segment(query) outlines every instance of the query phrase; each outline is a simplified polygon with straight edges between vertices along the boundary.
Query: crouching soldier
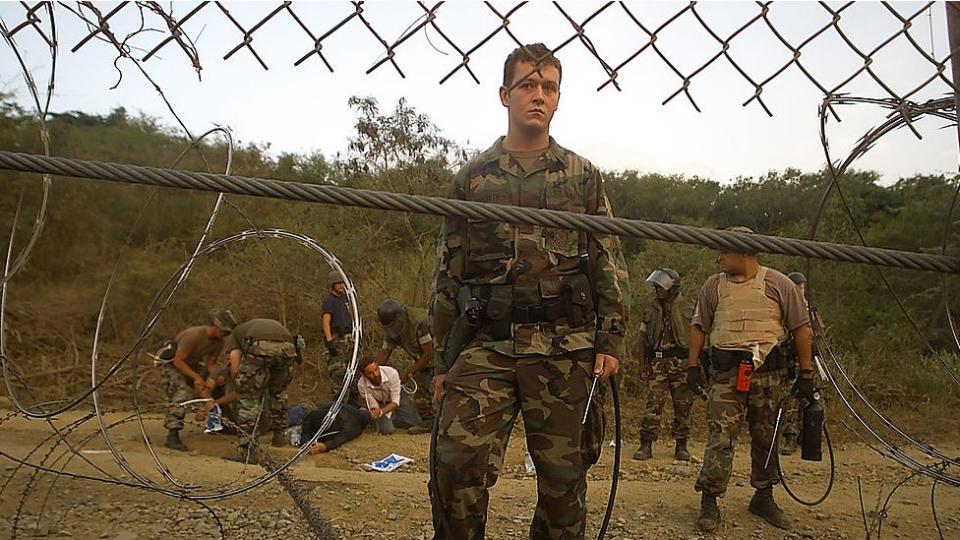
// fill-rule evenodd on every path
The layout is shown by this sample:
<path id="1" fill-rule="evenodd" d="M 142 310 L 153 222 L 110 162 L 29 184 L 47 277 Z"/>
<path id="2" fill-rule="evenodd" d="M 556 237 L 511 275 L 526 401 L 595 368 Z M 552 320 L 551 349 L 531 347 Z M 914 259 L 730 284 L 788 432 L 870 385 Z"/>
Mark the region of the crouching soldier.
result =
<path id="1" fill-rule="evenodd" d="M 210 311 L 211 324 L 206 326 L 198 326 L 187 328 L 179 333 L 156 354 L 160 359 L 169 361 L 163 366 L 162 380 L 167 402 L 164 427 L 168 430 L 165 447 L 186 452 L 186 447 L 181 440 L 179 435 L 187 409 L 180 403 L 204 396 L 207 375 L 212 371 L 223 348 L 225 337 L 229 336 L 237 323 L 229 310 L 215 310 Z"/>

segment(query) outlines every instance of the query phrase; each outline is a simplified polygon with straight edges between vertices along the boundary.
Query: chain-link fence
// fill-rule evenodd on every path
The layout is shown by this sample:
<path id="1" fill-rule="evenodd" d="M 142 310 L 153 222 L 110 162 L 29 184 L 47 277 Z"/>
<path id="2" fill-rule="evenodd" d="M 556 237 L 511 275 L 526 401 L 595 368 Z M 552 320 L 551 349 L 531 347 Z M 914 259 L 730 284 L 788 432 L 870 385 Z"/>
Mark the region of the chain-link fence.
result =
<path id="1" fill-rule="evenodd" d="M 518 36 L 538 35 L 540 29 L 519 27 L 514 21 L 529 23 L 528 13 L 536 19 L 559 15 L 570 31 L 566 38 L 547 45 L 555 52 L 581 45 L 604 71 L 605 78 L 597 81 L 597 91 L 612 87 L 622 90 L 621 75 L 636 67 L 644 56 L 653 56 L 675 76 L 676 88 L 663 99 L 664 105 L 682 94 L 697 111 L 696 93 L 727 90 L 696 87 L 708 68 L 721 65 L 733 71 L 752 91 L 743 97 L 743 105 L 755 103 L 771 114 L 763 92 L 793 68 L 826 97 L 846 93 L 853 83 L 867 78 L 875 83 L 885 97 L 900 101 L 918 99 L 953 91 L 949 70 L 950 50 L 935 54 L 934 17 L 942 22 L 943 6 L 933 3 L 814 3 L 788 7 L 770 2 L 756 2 L 748 11 L 741 3 L 734 18 L 727 17 L 714 6 L 695 2 L 670 4 L 667 13 L 643 3 L 609 2 L 597 5 L 584 17 L 574 17 L 572 7 L 558 3 L 517 3 L 504 8 L 485 1 L 486 17 L 477 17 L 473 33 L 483 37 L 457 35 L 464 30 L 451 22 L 462 15 L 462 4 L 439 2 L 431 5 L 420 1 L 410 4 L 410 25 L 394 40 L 369 17 L 384 5 L 359 2 L 343 3 L 344 16 L 328 21 L 302 15 L 304 7 L 288 1 L 269 7 L 258 3 L 259 19 L 245 20 L 222 2 L 181 3 L 165 5 L 158 2 L 125 2 L 113 6 L 90 2 L 46 4 L 22 2 L 21 22 L 8 22 L 8 38 L 23 32 L 36 32 L 53 47 L 53 17 L 59 17 L 59 24 L 85 24 L 89 30 L 79 42 L 67 44 L 73 53 L 97 40 L 108 42 L 122 55 L 148 62 L 161 52 L 179 48 L 188 67 L 200 74 L 204 62 L 229 61 L 245 51 L 266 71 L 270 66 L 258 47 L 267 41 L 280 42 L 290 56 L 284 61 L 300 67 L 314 58 L 333 73 L 333 58 L 344 49 L 329 45 L 336 38 L 349 34 L 349 40 L 372 40 L 383 53 L 365 72 L 369 74 L 388 64 L 403 78 L 403 53 L 423 42 L 411 39 L 420 32 L 440 38 L 437 43 L 456 52 L 437 58 L 440 85 L 459 75 L 481 82 L 470 62 L 496 38 L 505 36 L 519 47 L 525 42 Z M 198 37 L 208 24 L 225 23 L 237 36 L 236 45 L 227 50 L 201 50 Z M 616 23 L 627 39 L 626 47 L 596 47 L 590 36 L 604 33 Z M 835 58 L 845 57 L 843 69 L 826 74 L 810 65 Z M 273 33 L 284 17 L 293 22 L 298 31 Z M 756 49 L 763 49 L 771 63 L 760 67 L 752 57 Z M 801 13 L 808 24 L 798 25 L 783 13 Z M 912 66 L 910 79 L 894 75 L 906 63 Z M 682 40 L 663 39 L 682 28 Z"/>

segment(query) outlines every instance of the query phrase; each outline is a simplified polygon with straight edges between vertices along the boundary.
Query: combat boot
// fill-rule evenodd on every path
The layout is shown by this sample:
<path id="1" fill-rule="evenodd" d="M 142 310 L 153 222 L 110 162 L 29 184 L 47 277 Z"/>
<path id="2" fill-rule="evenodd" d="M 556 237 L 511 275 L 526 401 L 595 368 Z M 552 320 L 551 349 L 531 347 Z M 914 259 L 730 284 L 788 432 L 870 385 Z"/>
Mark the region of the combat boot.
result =
<path id="1" fill-rule="evenodd" d="M 720 526 L 721 520 L 719 509 L 717 504 L 716 497 L 703 493 L 701 497 L 701 506 L 700 513 L 697 520 L 696 525 L 699 530 L 705 532 L 709 532 L 715 530 Z"/>
<path id="2" fill-rule="evenodd" d="M 165 447 L 179 451 L 187 451 L 187 447 L 183 444 L 179 436 L 179 430 L 175 429 L 168 430 L 168 434 L 164 444 Z"/>
<path id="3" fill-rule="evenodd" d="M 762 518 L 772 525 L 781 529 L 790 529 L 790 520 L 774 501 L 772 487 L 773 486 L 756 490 L 755 494 L 751 500 L 749 506 L 749 511 L 755 515 Z"/>
<path id="4" fill-rule="evenodd" d="M 779 452 L 780 455 L 788 456 L 794 454 L 798 448 L 798 444 L 796 435 L 791 434 L 789 435 L 784 435 L 781 441 Z"/>
<path id="5" fill-rule="evenodd" d="M 676 445 L 675 450 L 674 459 L 680 461 L 690 461 L 691 457 L 687 449 L 686 444 L 687 443 L 686 439 L 676 439 Z"/>
<path id="6" fill-rule="evenodd" d="M 271 445 L 274 447 L 280 448 L 284 447 L 288 445 L 288 440 L 284 431 L 275 429 L 272 434 Z"/>
<path id="7" fill-rule="evenodd" d="M 641 442 L 641 446 L 634 454 L 632 459 L 639 460 L 648 460 L 652 458 L 652 441 L 644 440 Z"/>

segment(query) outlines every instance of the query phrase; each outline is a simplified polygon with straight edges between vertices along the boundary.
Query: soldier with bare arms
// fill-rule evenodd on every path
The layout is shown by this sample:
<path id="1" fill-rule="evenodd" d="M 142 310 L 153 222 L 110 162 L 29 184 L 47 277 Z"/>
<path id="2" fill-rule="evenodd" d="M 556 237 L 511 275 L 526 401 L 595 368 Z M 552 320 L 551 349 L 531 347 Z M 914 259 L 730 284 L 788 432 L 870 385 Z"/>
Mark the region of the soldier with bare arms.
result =
<path id="1" fill-rule="evenodd" d="M 164 426 L 168 431 L 165 446 L 174 450 L 187 451 L 179 436 L 186 410 L 182 403 L 191 399 L 203 396 L 206 385 L 206 377 L 212 372 L 223 348 L 224 338 L 230 334 L 237 324 L 230 310 L 212 310 L 210 313 L 211 325 L 190 327 L 182 331 L 163 348 L 158 357 L 172 357 L 172 361 L 163 366 L 162 380 L 167 402 L 167 407 Z"/>

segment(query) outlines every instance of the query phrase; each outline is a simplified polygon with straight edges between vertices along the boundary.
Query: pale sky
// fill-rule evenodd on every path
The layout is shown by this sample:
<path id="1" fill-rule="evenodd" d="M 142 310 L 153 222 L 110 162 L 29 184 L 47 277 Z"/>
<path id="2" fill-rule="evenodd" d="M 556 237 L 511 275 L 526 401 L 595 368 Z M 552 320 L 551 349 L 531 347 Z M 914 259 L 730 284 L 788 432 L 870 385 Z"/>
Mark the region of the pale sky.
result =
<path id="1" fill-rule="evenodd" d="M 191 130 L 198 134 L 216 124 L 230 126 L 238 140 L 270 143 L 272 153 L 320 151 L 329 156 L 345 150 L 355 119 L 345 103 L 351 95 L 373 95 L 387 111 L 403 96 L 459 144 L 484 149 L 506 129 L 506 112 L 497 97 L 504 58 L 515 45 L 503 31 L 471 56 L 470 65 L 482 82 L 478 86 L 462 68 L 441 86 L 438 82 L 460 62 L 460 56 L 432 29 L 419 32 L 397 48 L 396 59 L 407 78 L 401 78 L 388 62 L 369 75 L 364 74 L 382 55 L 383 48 L 356 17 L 324 42 L 324 53 L 336 71 L 331 74 L 315 55 L 296 68 L 292 64 L 312 48 L 312 41 L 285 11 L 254 32 L 252 44 L 270 68 L 265 72 L 245 48 L 226 60 L 222 57 L 242 40 L 241 32 L 211 2 L 183 27 L 195 39 L 203 68 L 200 82 L 183 52 L 172 43 L 143 64 Z M 756 176 L 788 166 L 817 171 L 826 163 L 819 139 L 817 109 L 823 95 L 793 65 L 766 87 L 762 95 L 775 116 L 771 118 L 755 103 L 742 107 L 754 90 L 723 57 L 692 79 L 690 90 L 703 112 L 697 113 L 682 94 L 664 106 L 660 103 L 680 87 L 681 81 L 650 48 L 619 72 L 620 93 L 611 86 L 596 90 L 607 78 L 602 68 L 578 40 L 557 52 L 564 68 L 560 107 L 550 131 L 559 143 L 587 157 L 602 168 L 696 175 L 725 182 L 739 176 Z M 109 89 L 117 81 L 112 45 L 94 40 L 73 54 L 69 50 L 87 34 L 85 25 L 61 6 L 56 6 L 60 48 L 52 110 L 106 113 L 118 106 L 157 117 L 173 127 L 174 121 L 159 96 L 129 61 L 118 63 L 125 76 L 117 89 Z M 905 130 L 883 140 L 856 167 L 879 170 L 887 184 L 912 173 L 956 172 L 958 160 L 956 129 L 943 129 L 943 120 L 921 121 L 922 142 Z M 628 18 L 620 4 L 613 4 L 583 28 L 601 55 L 614 67 L 646 43 L 648 37 Z M 689 73 L 721 49 L 689 11 L 658 35 L 657 45 L 682 72 Z M 761 21 L 731 40 L 730 55 L 756 80 L 764 80 L 792 57 Z M 436 23 L 463 51 L 472 47 L 500 24 L 496 16 L 480 2 L 452 2 L 440 7 Z M 803 49 L 802 63 L 829 88 L 863 64 L 831 29 Z M 574 34 L 570 24 L 552 3 L 531 3 L 516 11 L 509 28 L 524 42 L 542 41 L 552 48 Z M 873 67 L 899 93 L 934 74 L 934 68 L 901 37 L 876 56 Z M 858 3 L 842 13 L 841 28 L 866 51 L 900 28 L 901 24 L 879 3 Z M 787 39 L 797 44 L 831 19 L 815 2 L 773 3 L 769 18 Z M 867 129 L 883 121 L 887 111 L 860 105 L 840 108 L 843 123 L 830 123 L 830 142 L 837 159 L 843 157 Z M 366 3 L 364 15 L 389 43 L 424 13 L 415 2 Z M 760 12 L 753 2 L 700 3 L 696 10 L 723 37 Z M 911 34 L 920 46 L 942 58 L 947 50 L 944 5 L 939 3 L 915 20 Z M 348 2 L 293 3 L 293 9 L 318 37 L 354 10 Z M 15 35 L 37 82 L 44 87 L 50 67 L 46 46 L 31 28 Z M 0 91 L 14 94 L 23 105 L 32 107 L 16 59 L 6 44 L 0 44 Z M 638 2 L 626 5 L 651 30 L 687 4 Z M 269 13 L 279 2 L 225 3 L 229 10 L 247 29 Z M 141 19 L 132 4 L 109 21 L 118 36 L 135 31 Z M 888 97 L 865 72 L 843 90 L 855 96 Z M 140 34 L 130 41 L 140 58 L 168 34 L 164 31 Z M 574 20 L 581 21 L 603 4 L 589 2 L 561 3 Z M 2 3 L 0 15 L 9 28 L 22 22 L 25 10 L 17 3 Z M 917 101 L 943 96 L 949 88 L 937 81 L 914 97 Z M 893 3 L 905 17 L 923 6 L 917 3 Z M 193 2 L 173 4 L 175 17 L 181 17 L 197 5 Z M 155 15 L 147 14 L 147 27 L 165 28 Z M 493 2 L 504 13 L 516 4 Z M 117 4 L 96 3 L 105 14 Z"/>

